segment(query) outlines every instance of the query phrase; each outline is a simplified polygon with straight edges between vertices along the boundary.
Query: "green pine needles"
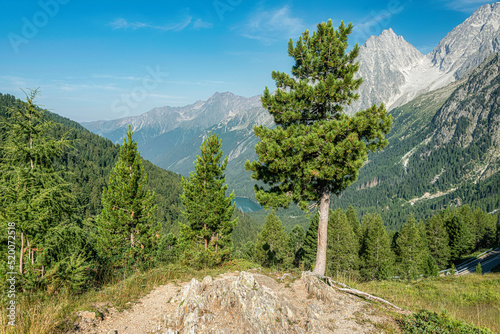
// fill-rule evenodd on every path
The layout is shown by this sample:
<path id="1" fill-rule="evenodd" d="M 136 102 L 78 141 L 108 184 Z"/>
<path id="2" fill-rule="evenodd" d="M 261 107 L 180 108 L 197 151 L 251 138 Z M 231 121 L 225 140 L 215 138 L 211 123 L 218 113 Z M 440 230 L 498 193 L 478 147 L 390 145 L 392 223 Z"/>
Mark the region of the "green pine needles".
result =
<path id="1" fill-rule="evenodd" d="M 237 222 L 237 219 L 231 220 L 236 206 L 232 202 L 235 196 L 234 191 L 226 197 L 227 187 L 224 174 L 227 164 L 227 157 L 221 162 L 223 154 L 219 137 L 210 133 L 201 146 L 201 155 L 197 157 L 195 164 L 195 172 L 190 173 L 190 179 L 182 178 L 182 184 L 184 191 L 181 197 L 185 210 L 183 214 L 187 220 L 187 224 L 180 223 L 181 230 L 179 243 L 184 250 L 183 261 L 197 267 L 211 267 L 216 266 L 229 259 L 233 249 L 231 234 Z"/>
<path id="2" fill-rule="evenodd" d="M 26 274 L 24 278 L 39 284 L 51 263 L 47 245 L 52 234 L 56 231 L 66 228 L 73 209 L 74 199 L 70 192 L 69 186 L 63 179 L 60 172 L 56 171 L 53 164 L 53 160 L 61 155 L 64 149 L 69 147 L 69 141 L 64 137 L 56 140 L 50 136 L 54 123 L 44 121 L 44 111 L 35 105 L 37 90 L 31 90 L 26 96 L 26 102 L 19 101 L 10 109 L 11 119 L 4 124 L 6 131 L 0 149 L 0 220 L 7 231 L 7 222 L 15 223 L 19 250 L 19 258 L 18 270 L 21 275 Z"/>
<path id="3" fill-rule="evenodd" d="M 147 175 L 142 164 L 142 159 L 137 149 L 137 144 L 132 138 L 132 132 L 130 126 L 121 149 L 119 159 L 112 171 L 109 180 L 108 187 L 103 191 L 102 200 L 103 209 L 97 220 L 98 233 L 97 240 L 97 248 L 100 255 L 107 264 L 116 269 L 130 269 L 146 265 L 154 257 L 154 250 L 159 240 L 158 227 L 155 217 L 156 207 L 155 203 L 155 194 L 145 190 Z"/>
<path id="4" fill-rule="evenodd" d="M 367 152 L 381 149 L 387 145 L 384 135 L 388 133 L 393 119 L 386 113 L 384 105 L 375 105 L 352 116 L 343 113 L 343 106 L 350 104 L 359 97 L 356 92 L 363 80 L 353 78 L 360 65 L 355 61 L 360 49 L 357 44 L 350 52 L 346 52 L 348 36 L 352 31 L 352 23 L 347 26 L 342 23 L 336 31 L 331 21 L 317 25 L 317 31 L 310 35 L 306 29 L 295 45 L 291 39 L 288 46 L 288 54 L 296 61 L 290 74 L 273 71 L 272 78 L 276 81 L 277 89 L 273 95 L 266 86 L 262 99 L 263 106 L 271 113 L 277 126 L 273 130 L 260 125 L 254 128 L 255 135 L 261 139 L 255 147 L 259 160 L 251 162 L 247 161 L 245 167 L 252 172 L 252 179 L 263 181 L 268 187 L 255 187 L 257 200 L 266 207 L 287 207 L 292 202 L 296 203 L 305 210 L 310 202 L 319 203 L 318 248 L 314 273 L 324 275 L 326 267 L 326 255 L 328 212 L 331 193 L 338 195 L 357 179 L 359 169 L 367 159 Z"/>

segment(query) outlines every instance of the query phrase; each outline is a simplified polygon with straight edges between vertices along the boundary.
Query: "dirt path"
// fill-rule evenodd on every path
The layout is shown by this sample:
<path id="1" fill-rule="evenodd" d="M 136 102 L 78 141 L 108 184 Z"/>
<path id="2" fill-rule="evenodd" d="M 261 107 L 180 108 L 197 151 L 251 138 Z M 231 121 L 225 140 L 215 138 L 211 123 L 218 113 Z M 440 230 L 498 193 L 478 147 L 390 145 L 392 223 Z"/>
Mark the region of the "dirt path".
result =
<path id="1" fill-rule="evenodd" d="M 306 282 L 300 278 L 296 278 L 292 281 L 280 283 L 276 278 L 255 274 L 255 279 L 261 287 L 272 290 L 279 300 L 293 310 L 294 324 L 301 324 L 299 332 L 324 333 L 380 333 L 385 331 L 379 329 L 387 327 L 393 327 L 394 320 L 386 315 L 382 314 L 369 303 L 357 297 L 329 289 L 324 293 L 320 291 L 315 294 L 307 286 Z M 182 300 L 193 293 L 189 289 L 194 281 L 177 284 L 172 283 L 158 287 L 142 298 L 130 308 L 121 312 L 111 309 L 102 321 L 96 320 L 93 313 L 87 312 L 80 312 L 79 329 L 71 333 L 86 334 L 146 334 L 169 333 L 167 327 L 172 328 L 172 322 L 179 310 Z M 211 303 L 216 296 L 209 292 L 219 286 L 235 286 L 230 284 L 239 278 L 239 272 L 220 275 L 207 285 L 203 281 L 201 289 L 210 295 L 206 300 L 196 297 L 196 304 L 205 305 L 206 309 L 202 310 L 200 314 L 212 314 L 215 318 L 208 323 L 210 330 L 202 324 L 195 332 L 234 333 L 247 333 L 248 329 L 241 329 L 235 320 L 240 317 L 231 318 L 220 307 L 220 302 Z M 290 332 L 296 332 L 290 327 Z"/>
<path id="2" fill-rule="evenodd" d="M 188 282 L 177 284 L 171 283 L 158 287 L 153 290 L 146 296 L 142 298 L 130 308 L 120 312 L 112 308 L 103 321 L 97 321 L 93 318 L 94 313 L 86 312 L 81 312 L 82 319 L 79 323 L 80 329 L 72 333 L 93 334 L 134 334 L 151 333 L 156 332 L 163 323 L 165 314 L 173 313 L 180 302 L 173 302 L 173 298 Z"/>

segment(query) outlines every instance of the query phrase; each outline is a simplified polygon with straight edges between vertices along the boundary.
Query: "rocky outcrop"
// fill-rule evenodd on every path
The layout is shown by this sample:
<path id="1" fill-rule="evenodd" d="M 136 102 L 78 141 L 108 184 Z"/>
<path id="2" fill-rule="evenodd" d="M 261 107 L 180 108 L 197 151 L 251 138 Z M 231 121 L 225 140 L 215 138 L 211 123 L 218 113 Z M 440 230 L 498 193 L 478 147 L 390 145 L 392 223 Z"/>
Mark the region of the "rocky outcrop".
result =
<path id="1" fill-rule="evenodd" d="M 286 284 L 280 283 L 267 276 L 246 272 L 242 272 L 237 275 L 221 277 L 214 280 L 210 277 L 205 277 L 202 282 L 194 279 L 182 289 L 172 303 L 179 303 L 174 315 L 167 316 L 162 329 L 156 333 L 300 333 L 370 333 L 377 332 L 375 325 L 392 321 L 384 315 L 374 315 L 372 305 L 361 299 L 335 290 L 308 272 L 304 272 L 300 278 Z"/>

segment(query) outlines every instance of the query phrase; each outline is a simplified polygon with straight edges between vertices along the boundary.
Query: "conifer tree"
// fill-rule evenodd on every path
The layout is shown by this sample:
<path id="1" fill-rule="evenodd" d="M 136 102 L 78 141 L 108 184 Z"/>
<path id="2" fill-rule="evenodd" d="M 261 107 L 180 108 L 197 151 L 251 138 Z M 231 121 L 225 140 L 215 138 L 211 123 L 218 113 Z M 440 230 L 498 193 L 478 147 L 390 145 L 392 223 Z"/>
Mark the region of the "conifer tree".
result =
<path id="1" fill-rule="evenodd" d="M 343 211 L 339 208 L 330 214 L 328 232 L 327 271 L 330 275 L 337 274 L 341 272 L 355 272 L 358 268 L 358 264 L 359 260 L 358 255 L 358 244 L 352 227 Z"/>
<path id="2" fill-rule="evenodd" d="M 53 159 L 61 155 L 64 148 L 69 147 L 69 143 L 65 138 L 57 139 L 51 138 L 49 133 L 53 126 L 51 122 L 44 121 L 43 117 L 44 111 L 35 105 L 37 90 L 32 90 L 26 96 L 26 101 L 14 106 L 10 111 L 12 115 L 11 121 L 5 124 L 6 130 L 5 141 L 1 143 L 0 170 L 0 219 L 6 232 L 8 222 L 14 222 L 16 227 L 16 238 L 19 252 L 19 273 L 24 274 L 26 265 L 30 265 L 33 273 L 35 266 L 39 276 L 46 272 L 46 239 L 52 234 L 49 232 L 57 228 L 61 229 L 72 213 L 73 198 L 70 193 L 69 186 L 63 179 L 60 173 L 55 170 L 53 164 Z"/>
<path id="3" fill-rule="evenodd" d="M 276 210 L 272 210 L 266 217 L 266 221 L 261 232 L 257 235 L 257 239 L 255 245 L 255 257 L 263 266 L 272 266 L 280 264 L 284 262 L 287 256 L 289 243 L 288 236 L 283 227 L 282 223 L 276 214 Z"/>
<path id="4" fill-rule="evenodd" d="M 448 264 L 450 259 L 450 255 L 449 240 L 448 233 L 445 226 L 444 218 L 442 214 L 438 214 L 428 219 L 426 224 L 427 240 L 430 255 L 435 259 L 438 268 L 442 269 L 446 268 Z"/>
<path id="5" fill-rule="evenodd" d="M 481 264 L 482 263 L 478 262 L 476 267 L 475 269 L 475 273 L 479 275 L 482 275 L 482 269 Z"/>
<path id="6" fill-rule="evenodd" d="M 425 247 L 424 241 L 415 220 L 414 216 L 412 214 L 407 222 L 402 227 L 396 240 L 396 244 L 397 270 L 402 277 L 410 279 L 415 279 L 420 274 L 422 274 L 427 264 L 427 251 Z"/>
<path id="7" fill-rule="evenodd" d="M 180 224 L 181 230 L 180 241 L 185 251 L 184 260 L 199 266 L 215 266 L 230 258 L 233 247 L 231 234 L 238 219 L 231 220 L 235 207 L 233 200 L 235 196 L 234 191 L 226 197 L 228 187 L 225 183 L 225 177 L 224 173 L 227 166 L 227 157 L 221 162 L 223 154 L 219 137 L 210 133 L 201 146 L 201 155 L 197 157 L 195 164 L 195 172 L 190 173 L 190 179 L 182 178 L 182 184 L 184 191 L 181 197 L 184 208 L 183 214 L 187 221 L 187 225 Z"/>
<path id="8" fill-rule="evenodd" d="M 316 213 L 311 220 L 310 224 L 305 236 L 303 248 L 304 252 L 304 261 L 305 269 L 309 270 L 313 268 L 315 263 L 316 256 L 317 250 L 318 227 L 319 215 L 320 214 Z"/>
<path id="9" fill-rule="evenodd" d="M 352 205 L 350 205 L 346 211 L 346 215 L 347 219 L 351 226 L 356 238 L 357 247 L 358 253 L 361 241 L 362 235 L 362 231 L 360 222 Z"/>
<path id="10" fill-rule="evenodd" d="M 379 106 L 375 105 L 352 116 L 343 113 L 343 106 L 350 104 L 359 97 L 355 92 L 362 83 L 362 79 L 354 79 L 354 75 L 359 68 L 356 58 L 360 49 L 356 44 L 350 52 L 346 52 L 348 36 L 352 31 L 352 24 L 345 26 L 343 22 L 336 31 L 331 21 L 317 24 L 317 31 L 310 35 L 307 29 L 294 46 L 293 40 L 289 40 L 288 53 L 295 61 L 291 74 L 273 71 L 272 76 L 278 88 L 273 95 L 266 86 L 262 99 L 263 106 L 271 113 L 276 124 L 274 130 L 260 126 L 254 127 L 255 135 L 261 139 L 255 147 L 259 160 L 251 163 L 247 160 L 246 169 L 252 171 L 253 180 L 262 180 L 269 188 L 255 186 L 257 200 L 266 207 L 287 207 L 293 201 L 306 211 L 309 203 L 319 204 L 318 243 L 314 273 L 323 275 L 326 269 L 327 231 L 329 212 L 330 194 L 338 195 L 357 179 L 358 172 L 367 158 L 367 152 L 383 148 L 387 143 L 383 135 L 388 133 L 392 122 L 383 105 Z"/>
<path id="11" fill-rule="evenodd" d="M 132 137 L 133 133 L 129 124 L 127 136 L 120 148 L 120 156 L 110 175 L 108 185 L 103 191 L 102 198 L 103 209 L 96 222 L 98 230 L 97 239 L 97 247 L 100 255 L 106 262 L 109 268 L 130 268 L 134 266 L 147 264 L 155 256 L 154 248 L 159 240 L 158 227 L 155 217 L 156 206 L 155 201 L 155 194 L 145 190 L 147 175 L 144 170 L 140 153 L 137 149 L 137 144 Z"/>
<path id="12" fill-rule="evenodd" d="M 435 259 L 429 254 L 427 256 L 427 262 L 425 268 L 425 275 L 428 277 L 435 277 L 439 276 L 439 269 Z"/>
<path id="13" fill-rule="evenodd" d="M 360 252 L 361 264 L 361 268 L 360 272 L 363 277 L 370 280 L 375 279 L 387 279 L 392 275 L 393 269 L 394 257 L 390 245 L 390 239 L 384 226 L 380 214 L 365 214 L 362 221 L 363 231 L 363 238 Z"/>
<path id="14" fill-rule="evenodd" d="M 288 236 L 289 244 L 289 248 L 294 266 L 298 267 L 303 262 L 304 252 L 303 246 L 306 234 L 305 230 L 300 225 L 295 225 Z"/>
<path id="15" fill-rule="evenodd" d="M 449 236 L 449 240 L 451 260 L 455 261 L 458 259 L 470 249 L 470 244 L 471 236 L 469 226 L 467 226 L 462 218 L 456 212 L 452 216 L 445 221 L 445 225 Z"/>
<path id="16" fill-rule="evenodd" d="M 473 211 L 473 215 L 475 223 L 474 241 L 473 241 L 475 249 L 486 247 L 490 247 L 494 245 L 496 237 L 497 229 L 497 216 L 489 214 L 479 208 Z"/>

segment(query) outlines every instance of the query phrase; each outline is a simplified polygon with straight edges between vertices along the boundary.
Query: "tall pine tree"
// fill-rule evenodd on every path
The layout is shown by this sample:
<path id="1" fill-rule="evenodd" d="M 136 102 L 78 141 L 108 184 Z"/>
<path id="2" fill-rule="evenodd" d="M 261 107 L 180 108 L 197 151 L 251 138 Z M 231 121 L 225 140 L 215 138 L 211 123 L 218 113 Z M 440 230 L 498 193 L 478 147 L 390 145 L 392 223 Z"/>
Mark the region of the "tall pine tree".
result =
<path id="1" fill-rule="evenodd" d="M 401 277 L 409 279 L 414 279 L 419 275 L 424 273 L 425 266 L 427 265 L 427 256 L 426 241 L 417 226 L 415 218 L 411 215 L 407 222 L 402 227 L 396 240 L 396 257 L 397 271 Z"/>
<path id="2" fill-rule="evenodd" d="M 144 170 L 140 153 L 137 149 L 137 143 L 132 139 L 133 134 L 129 125 L 126 139 L 120 149 L 120 155 L 118 161 L 110 174 L 108 186 L 103 190 L 102 199 L 103 210 L 97 219 L 98 232 L 97 237 L 97 247 L 100 254 L 110 268 L 132 268 L 146 264 L 155 257 L 155 247 L 159 240 L 159 227 L 155 218 L 156 207 L 155 203 L 155 194 L 145 190 L 147 179 L 147 175 Z"/>
<path id="3" fill-rule="evenodd" d="M 255 135 L 261 139 L 255 147 L 259 160 L 251 163 L 247 160 L 246 169 L 252 171 L 253 180 L 262 180 L 269 188 L 256 187 L 256 197 L 259 202 L 267 207 L 287 207 L 293 201 L 305 210 L 310 202 L 319 203 L 318 243 L 314 273 L 323 275 L 326 271 L 327 232 L 330 198 L 331 193 L 338 195 L 357 179 L 358 171 L 367 159 L 367 152 L 383 148 L 387 143 L 383 135 L 388 133 L 392 122 L 383 105 L 377 106 L 358 112 L 352 117 L 343 112 L 343 106 L 350 104 L 359 97 L 355 92 L 362 83 L 362 79 L 354 79 L 354 75 L 359 68 L 356 58 L 360 49 L 356 44 L 350 52 L 346 52 L 348 36 L 352 31 L 352 23 L 346 27 L 343 22 L 336 31 L 331 21 L 317 25 L 317 31 L 310 35 L 306 29 L 295 45 L 291 39 L 288 46 L 288 53 L 295 61 L 291 75 L 285 73 L 273 71 L 272 76 L 278 88 L 273 95 L 266 86 L 262 99 L 263 106 L 271 113 L 276 124 L 274 130 L 259 126 L 254 127 Z"/>
<path id="4" fill-rule="evenodd" d="M 225 177 L 224 173 L 227 166 L 227 157 L 221 162 L 223 154 L 219 137 L 210 133 L 201 146 L 201 156 L 197 156 L 195 164 L 195 172 L 191 173 L 189 179 L 183 178 L 182 183 L 184 191 L 181 198 L 184 208 L 183 214 L 188 221 L 187 225 L 181 224 L 180 242 L 185 250 L 184 260 L 198 266 L 215 266 L 229 259 L 233 248 L 233 243 L 231 234 L 238 219 L 231 220 L 236 205 L 232 202 L 235 196 L 234 191 L 226 197 L 228 187 L 225 183 Z"/>
<path id="5" fill-rule="evenodd" d="M 351 225 L 348 221 L 347 217 L 343 211 L 339 208 L 330 214 L 328 230 L 327 272 L 331 275 L 343 272 L 353 273 L 357 271 L 359 259 L 358 256 L 358 243 L 354 232 Z"/>
<path id="6" fill-rule="evenodd" d="M 365 214 L 362 221 L 363 231 L 363 238 L 360 252 L 361 264 L 360 272 L 363 277 L 370 280 L 375 279 L 386 279 L 392 275 L 393 270 L 394 256 L 391 249 L 389 236 L 383 224 L 382 217 L 378 214 Z"/>
<path id="7" fill-rule="evenodd" d="M 263 265 L 269 267 L 282 264 L 285 262 L 289 248 L 289 242 L 288 237 L 283 227 L 282 223 L 276 214 L 275 209 L 266 216 L 266 221 L 261 232 L 257 235 L 257 239 L 255 245 L 255 258 Z"/>
<path id="8" fill-rule="evenodd" d="M 447 230 L 445 226 L 444 218 L 442 214 L 438 214 L 428 219 L 426 224 L 427 240 L 430 255 L 435 259 L 438 268 L 443 269 L 447 267 L 449 263 L 450 259 L 450 254 L 449 239 Z"/>
<path id="9" fill-rule="evenodd" d="M 16 227 L 16 238 L 19 249 L 19 274 L 25 274 L 25 266 L 29 265 L 31 273 L 37 277 L 30 277 L 35 280 L 46 272 L 47 258 L 46 240 L 54 229 L 64 229 L 63 224 L 67 223 L 72 211 L 73 198 L 70 193 L 69 186 L 63 179 L 60 173 L 54 169 L 53 160 L 62 154 L 64 148 L 69 146 L 69 142 L 65 138 L 57 139 L 51 138 L 50 133 L 55 124 L 43 120 L 44 111 L 34 104 L 38 90 L 32 90 L 26 96 L 26 102 L 21 102 L 13 107 L 10 111 L 12 115 L 10 121 L 5 124 L 6 134 L 0 152 L 0 216 L 5 232 L 7 222 L 14 222 Z"/>

